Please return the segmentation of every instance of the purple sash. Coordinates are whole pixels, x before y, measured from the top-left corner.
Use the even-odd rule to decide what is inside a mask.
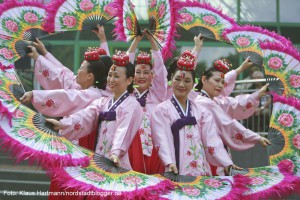
[[[116,113],[115,111],[118,106],[129,96],[129,93],[127,92],[112,106],[111,107],[113,99],[110,99],[108,106],[108,108],[111,108],[106,112],[101,112],[99,113],[98,122],[98,127],[101,125],[102,121],[112,121],[116,120]],[[94,150],[96,147],[96,146],[98,138],[99,132],[99,128],[98,128],[97,135],[95,139],[95,145]]]
[[[189,101],[188,105],[188,116],[184,116],[184,114],[180,108],[180,107],[174,97],[172,95],[171,101],[175,107],[181,118],[177,120],[172,124],[171,129],[173,137],[174,143],[175,152],[176,164],[178,170],[179,170],[180,162],[179,156],[180,144],[179,130],[185,126],[188,125],[193,125],[197,124],[196,118],[195,117],[191,115],[192,110],[191,109],[191,104]],[[190,100],[186,100],[188,101]]]
[[[136,99],[140,104],[142,107],[145,107],[146,103],[146,98],[149,92],[149,89],[147,92],[140,97],[139,98],[139,94],[135,91],[134,90],[134,94],[136,98]]]

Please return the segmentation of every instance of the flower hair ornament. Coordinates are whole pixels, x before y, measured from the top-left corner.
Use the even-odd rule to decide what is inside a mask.
[[[136,62],[137,64],[141,64],[141,68],[144,69],[147,67],[144,65],[151,65],[151,57],[149,53],[147,52],[140,51],[138,55],[137,54]]]
[[[196,58],[195,55],[192,54],[190,50],[187,50],[183,52],[179,58],[177,62],[177,67],[179,70],[186,71],[193,71],[195,66],[195,62]],[[181,77],[183,77],[185,76],[185,72],[182,72]]]
[[[232,68],[232,63],[231,65],[227,59],[218,59],[220,60],[216,60],[213,64],[213,65],[218,71],[222,72],[221,77],[224,78],[224,76],[229,70],[231,66]]]
[[[89,47],[85,53],[84,55],[84,59],[87,61],[93,61],[100,60],[100,55],[107,55],[105,50],[101,48],[95,47]]]
[[[113,64],[111,68],[113,70],[115,70],[116,65],[117,66],[126,67],[127,65],[130,61],[129,62],[129,57],[126,53],[125,51],[120,51],[116,50],[114,55],[112,56]]]

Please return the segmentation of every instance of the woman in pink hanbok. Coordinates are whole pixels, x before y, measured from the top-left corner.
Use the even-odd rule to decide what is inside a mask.
[[[31,102],[34,107],[40,112],[48,116],[55,117],[62,117],[73,113],[78,111],[87,106],[94,100],[99,98],[103,96],[103,92],[106,88],[106,78],[109,70],[112,64],[111,59],[109,58],[111,62],[106,61],[106,65],[102,60],[107,58],[103,56],[103,50],[98,48],[93,49],[89,49],[85,54],[85,59],[82,63],[78,71],[76,78],[76,83],[81,89],[67,89],[45,90],[35,90],[25,93],[21,99],[23,103],[27,103]],[[39,56],[36,50],[33,46],[32,51],[33,57]]]
[[[139,43],[145,34],[150,42],[152,50],[151,50],[153,62],[153,66],[152,64],[150,55],[145,52],[139,52],[139,53],[135,62],[135,73],[134,82],[136,86],[132,94],[143,108],[143,119],[139,129],[129,150],[130,161],[134,170],[142,173],[151,174],[162,172],[164,168],[158,156],[157,151],[153,148],[150,124],[150,116],[155,106],[165,100],[166,100],[167,86],[167,72],[162,57],[162,55],[154,39],[145,30],[143,34],[144,35],[136,37],[128,50],[132,62],[134,60],[135,52]]]
[[[45,91],[34,90],[32,94],[27,94],[29,100],[34,92],[34,99],[33,104],[39,112],[51,117],[62,117],[76,112],[88,106],[93,101],[103,96],[106,97],[111,95],[109,88],[103,87],[87,87],[86,82],[83,86],[77,83],[77,76],[68,68],[62,65],[52,54],[48,52],[43,43],[37,39],[37,41],[32,44],[42,52],[40,56],[33,48],[33,52],[28,54],[31,57],[36,61],[35,66],[35,76],[38,81],[45,90]],[[105,64],[105,68],[100,69],[98,78],[106,81],[108,70],[112,65],[112,61],[109,56],[109,52],[103,25],[102,27],[98,25],[98,31],[93,31],[99,39],[101,44],[99,49],[104,49],[98,53],[101,53],[100,59]],[[96,130],[93,135],[91,134],[79,140],[79,145],[92,150],[95,145]],[[98,85],[102,85],[99,81]],[[82,70],[79,69],[78,72]]]
[[[98,134],[95,152],[111,159],[118,165],[126,168],[131,169],[127,151],[139,127],[142,120],[143,111],[140,105],[133,96],[128,95],[133,89],[134,66],[129,62],[129,58],[124,52],[117,52],[117,54],[113,56],[114,63],[110,69],[108,74],[107,81],[108,86],[111,90],[113,95],[112,97],[103,97],[94,101],[90,106],[59,121],[52,119],[47,120],[54,125],[54,129],[59,129],[59,133],[66,138],[71,140],[80,138],[88,134],[98,126]]]
[[[211,175],[211,170],[209,164],[225,167],[227,171],[233,165],[232,161],[224,147],[223,143],[217,132],[212,116],[203,106],[195,104],[188,96],[194,85],[195,77],[194,65],[195,61],[195,56],[188,51],[182,54],[177,63],[177,67],[172,74],[172,83],[173,95],[170,99],[158,105],[152,113],[151,120],[152,136],[155,144],[158,148],[159,156],[166,167],[165,171],[172,171],[184,175],[191,175],[195,176],[206,175]]]
[[[253,114],[259,102],[259,98],[266,93],[267,84],[258,91],[252,94],[246,95],[240,95],[234,98],[221,96],[220,95],[224,87],[224,75],[229,69],[229,65],[227,61],[223,60],[217,60],[212,67],[205,70],[198,85],[196,87],[200,93],[194,101],[198,105],[202,105],[208,110],[209,110],[216,123],[217,131],[226,146],[236,150],[244,150],[253,147],[256,143],[260,143],[262,146],[266,146],[271,143],[267,139],[248,129],[247,129],[236,120],[241,119],[245,119]],[[217,174],[222,176],[222,170],[218,170]]]
[[[40,50],[41,54],[36,57],[29,53],[28,55],[33,58],[36,62],[35,63],[35,70],[34,68],[35,77],[39,83],[45,90],[61,89],[81,89],[80,85],[77,84],[76,79],[76,75],[70,69],[66,67],[59,61],[49,52],[47,50],[44,45],[40,40],[36,39],[38,41],[33,42],[33,46]],[[110,56],[109,51],[103,26],[98,25],[98,31],[92,30],[96,34],[100,41],[100,48],[104,50],[108,56]]]

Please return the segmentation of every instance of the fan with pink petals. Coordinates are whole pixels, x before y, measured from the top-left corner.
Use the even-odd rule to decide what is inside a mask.
[[[158,45],[161,49],[164,60],[168,58],[172,55],[172,52],[175,48],[175,42],[174,38],[177,34],[176,33],[176,29],[177,23],[180,19],[178,11],[179,9],[179,4],[174,0],[146,0],[146,3],[148,11],[148,15],[149,23],[147,29],[148,33],[154,38]],[[117,40],[128,41],[134,39],[137,35],[141,35],[141,30],[134,11],[134,5],[128,0],[116,0],[112,5],[117,8],[118,12],[118,18],[115,24],[116,26],[114,30]]]
[[[59,32],[81,30],[92,30],[97,29],[97,25],[103,25],[109,21],[113,19],[116,14],[116,9],[109,4],[113,1],[111,0],[57,0],[53,1],[46,5],[48,11],[46,19],[46,23],[42,26],[49,32]]]
[[[229,29],[236,24],[234,20],[223,14],[222,11],[213,7],[207,2],[190,1],[186,1],[181,3],[181,8],[180,13],[182,20],[179,24],[180,26],[189,31],[197,37],[200,33],[205,37],[225,42],[226,40],[221,36],[225,29]]]
[[[44,6],[44,1],[40,0],[33,1],[31,0],[25,0],[22,2],[16,0],[6,1],[0,5],[0,35],[1,39],[0,46],[0,63],[7,65],[11,64],[23,56],[27,54],[29,50],[27,47],[33,41],[37,38],[41,38],[50,35],[43,29],[42,24],[45,16],[47,12]]]
[[[223,37],[228,40],[228,42],[232,43],[233,45],[236,49],[242,56],[245,59],[250,56],[250,60],[261,67],[263,64],[263,55],[259,43],[262,42],[267,41],[276,42],[286,46],[292,46],[291,42],[282,36],[279,35],[275,33],[259,27],[248,25],[244,25],[246,26],[234,26],[230,29],[226,29],[223,33]]]

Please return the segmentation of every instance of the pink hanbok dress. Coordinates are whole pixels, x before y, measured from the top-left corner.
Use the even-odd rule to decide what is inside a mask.
[[[68,68],[64,66],[61,62],[56,59],[52,54],[48,52],[45,56],[38,56],[37,60],[36,60],[34,73],[37,80],[40,84],[45,90],[60,89],[81,89],[80,84],[79,86],[76,82],[76,77],[72,71]],[[109,51],[107,43],[105,42],[106,43],[101,43],[100,47],[104,49],[108,54],[109,57]]]
[[[70,140],[78,139],[88,134],[98,126],[98,131],[97,144],[95,150],[95,152],[108,158],[113,154],[119,156],[121,162],[121,166],[125,168],[131,169],[127,151],[139,127],[142,120],[142,114],[143,112],[141,107],[134,97],[130,96],[127,91],[115,102],[112,97],[103,97],[94,101],[90,106],[61,120],[63,127],[60,131],[60,134]]]
[[[153,65],[152,71],[154,72],[154,77],[152,81],[151,87],[147,90],[140,94],[136,88],[133,93],[137,100],[143,108],[143,119],[137,134],[137,140],[135,137],[135,146],[132,146],[131,151],[131,162],[133,166],[134,170],[145,173],[150,174],[158,173],[163,171],[164,167],[161,162],[158,156],[157,151],[153,146],[151,131],[150,122],[150,117],[156,105],[166,100],[167,92],[167,71],[164,64],[161,53],[160,51],[152,51]],[[143,155],[141,155],[137,152],[142,152]]]
[[[52,54],[48,52],[45,56],[39,56],[35,64],[35,76],[37,80],[46,91],[41,91],[33,90],[33,99],[32,103],[35,108],[40,112],[48,116],[53,117],[62,117],[76,112],[86,107],[91,104],[94,100],[103,97],[109,97],[112,95],[109,89],[103,90],[93,87],[87,88],[89,89],[82,90],[80,85],[76,81],[76,77],[72,71],[55,58]],[[95,135],[96,131],[94,129],[94,133],[80,139],[79,145],[92,150],[94,149]],[[100,47],[104,49],[109,55],[109,51],[107,43],[101,43]],[[78,141],[73,141],[78,144]]]
[[[245,150],[255,146],[255,144],[260,140],[260,135],[246,128],[236,120],[246,119],[255,113],[255,109],[259,103],[259,93],[257,92],[250,94],[244,95],[240,95],[234,98],[232,97],[217,97],[212,100],[208,96],[206,92],[203,89],[194,101],[197,105],[201,105],[205,107],[212,115],[216,123],[217,131],[226,146],[233,149],[238,150]],[[218,167],[216,174],[219,175],[224,175],[222,170]]]
[[[225,149],[222,141],[218,134],[212,117],[209,112],[207,112],[205,108],[200,105],[196,105],[193,101],[188,100],[186,111],[182,109],[175,96],[173,94],[172,98],[158,105],[152,114],[151,119],[152,134],[155,146],[156,144],[159,149],[158,153],[165,166],[167,166],[172,163],[176,165],[181,175],[191,175],[195,176],[206,175],[211,175],[211,170],[209,164],[215,165],[223,167],[232,165],[232,160]]]

